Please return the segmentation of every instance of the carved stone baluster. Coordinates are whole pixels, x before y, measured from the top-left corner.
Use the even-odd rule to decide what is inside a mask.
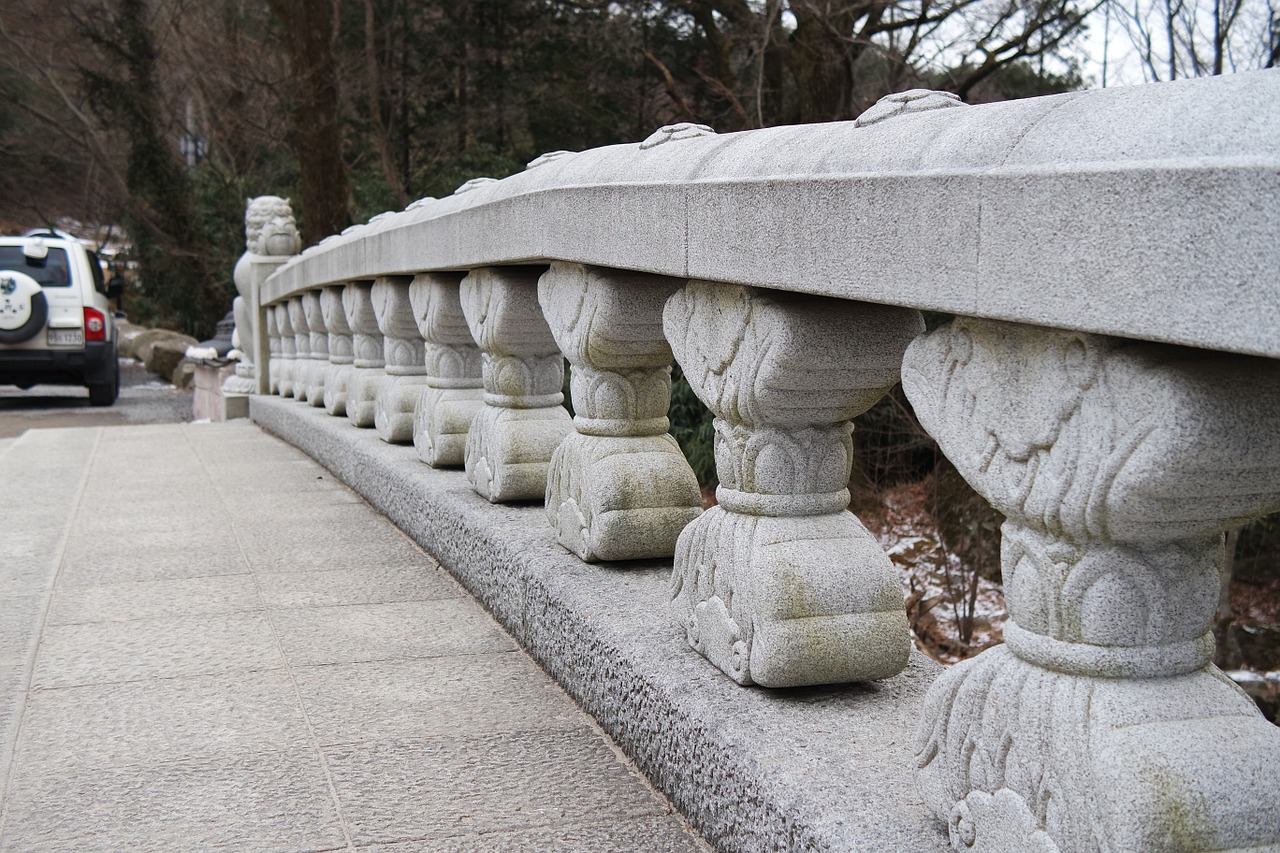
[[[349,282],[343,290],[343,302],[345,317],[352,331],[354,362],[348,378],[346,412],[349,421],[357,427],[370,428],[374,426],[378,385],[385,377],[384,345],[372,301],[372,281]]]
[[[560,543],[586,561],[671,557],[681,530],[702,512],[698,481],[675,440],[668,434],[672,353],[662,333],[662,313],[666,300],[684,283],[665,278],[557,262],[539,279],[539,300],[560,349],[571,363],[575,431],[558,446],[550,463],[545,506]]]
[[[346,405],[349,379],[354,360],[353,351],[352,331],[347,321],[343,301],[344,286],[334,286],[322,288],[320,302],[324,325],[327,331],[327,347],[330,365],[324,388],[323,404],[328,414],[341,417],[346,416]]]
[[[460,273],[421,273],[413,279],[409,291],[414,317],[425,343],[426,387],[421,390],[415,408],[413,440],[420,459],[433,467],[460,466],[464,464],[466,440],[474,414],[484,407],[481,353],[470,333],[459,299]]]
[[[271,310],[275,313],[276,322],[280,335],[280,368],[278,377],[280,397],[293,397],[294,389],[296,350],[296,340],[289,312],[288,301],[274,305]]]
[[[330,368],[328,346],[328,336],[323,316],[320,291],[309,291],[302,296],[303,307],[309,330],[309,350],[312,360],[307,391],[307,401],[311,406],[320,407],[324,405],[324,390]]]
[[[407,443],[413,440],[414,409],[420,392],[427,382],[424,351],[425,343],[419,333],[409,296],[410,278],[405,276],[387,276],[376,279],[371,294],[379,328],[384,337],[384,353],[386,378],[379,384],[375,408],[375,427],[380,438],[390,443]]]
[[[902,351],[924,325],[916,311],[695,281],[670,298],[664,312],[665,333],[692,389],[714,411],[719,504],[684,529],[676,549],[671,598],[691,645],[737,682],[776,687],[877,679],[894,675],[907,664],[910,641],[899,579],[877,541],[848,509],[852,446],[850,420],[872,406],[897,382]]]
[[[387,376],[383,351],[383,334],[378,327],[378,315],[374,310],[374,282],[351,282],[342,290],[342,305],[351,329],[351,346],[356,358],[347,381],[347,420],[357,427],[366,429],[372,427],[378,399],[378,386]]]
[[[945,671],[928,693],[917,743],[920,787],[928,804],[948,825],[955,850],[1079,853],[1280,849],[1279,730],[1265,720],[1250,700],[1212,665],[1212,626],[1224,562],[1223,531],[1280,506],[1280,363],[1091,335],[961,318],[921,338],[907,350],[903,385],[922,423],[972,486],[1006,516],[1002,541],[1002,569],[1009,615],[1004,644]]]
[[[546,487],[547,467],[555,447],[573,430],[570,417],[561,404],[564,363],[537,302],[537,271],[526,268],[484,268],[471,271],[460,284],[460,301],[473,337],[483,352],[483,372],[486,406],[475,415],[466,443],[465,469],[476,491],[491,501],[543,499]]]
[[[300,402],[306,402],[313,362],[310,351],[310,329],[301,297],[292,297],[287,303],[290,323],[293,329],[295,342],[293,384],[293,397]]]
[[[265,330],[270,355],[267,366],[269,394],[280,394],[280,381],[282,346],[282,339],[276,319],[276,313],[273,307],[264,310],[265,322]]]

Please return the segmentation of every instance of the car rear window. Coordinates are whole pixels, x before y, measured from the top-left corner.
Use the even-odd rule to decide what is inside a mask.
[[[69,286],[71,281],[67,251],[63,249],[50,247],[46,258],[38,261],[24,257],[22,246],[0,246],[0,270],[9,270],[25,273],[43,286]]]

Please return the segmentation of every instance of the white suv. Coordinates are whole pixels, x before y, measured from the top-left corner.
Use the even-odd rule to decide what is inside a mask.
[[[96,254],[76,241],[48,232],[20,237],[0,237],[0,384],[12,384],[24,389],[37,384],[85,385],[92,405],[109,406],[115,402],[119,388],[116,327],[108,300],[108,289]]]

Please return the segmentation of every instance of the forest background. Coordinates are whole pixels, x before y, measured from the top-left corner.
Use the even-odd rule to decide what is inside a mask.
[[[424,196],[445,196],[471,177],[511,175],[542,153],[641,140],[663,124],[693,120],[726,132],[775,125],[852,119],[885,94],[917,87],[951,90],[971,103],[1017,98],[1107,84],[1109,56],[1121,56],[1148,81],[1277,66],[1280,59],[1279,0],[474,0],[2,0],[0,21],[0,230],[78,221],[104,241],[125,245],[130,320],[208,336],[235,296],[229,273],[242,249],[245,198],[269,193],[292,198],[306,244]],[[896,391],[857,423],[858,458],[850,484],[856,507],[904,571],[910,615],[920,643],[941,660],[959,660],[999,639],[999,517],[959,479]],[[1229,668],[1280,669],[1280,516],[1231,534],[1232,569],[1219,621],[1219,662]],[[672,427],[705,486],[714,486],[710,417],[676,373]]]

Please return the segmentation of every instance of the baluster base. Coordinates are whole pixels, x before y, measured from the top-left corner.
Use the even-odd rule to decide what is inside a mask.
[[[353,367],[348,377],[346,414],[350,423],[359,428],[373,428],[375,424],[377,395],[379,386],[386,377],[384,368],[371,368]]]
[[[785,687],[882,679],[895,675],[907,666],[910,642],[900,583],[889,559],[866,528],[850,512],[786,518],[740,514],[715,506],[685,528],[677,545],[672,581],[673,605],[691,646],[738,683]]]
[[[389,375],[379,384],[375,402],[374,426],[380,438],[389,443],[410,443],[413,439],[415,408],[419,395],[429,379],[422,375]]]
[[[549,466],[545,506],[559,543],[586,562],[664,557],[673,554],[680,531],[701,514],[701,494],[697,482],[676,441],[668,434],[640,437],[593,436],[573,432],[556,449]]]
[[[325,403],[325,386],[328,380],[328,376],[331,371],[331,366],[326,359],[325,361],[313,363],[311,366],[307,389],[307,402],[314,407],[323,407]]]
[[[475,413],[485,407],[483,388],[445,389],[427,386],[419,394],[414,410],[413,441],[419,457],[424,462],[434,468],[455,467],[464,465],[467,436]]]
[[[347,409],[347,397],[350,374],[353,369],[351,364],[331,365],[324,387],[323,405],[327,413],[332,416],[345,417]]]
[[[1274,769],[1280,762],[1280,730],[1266,721],[1251,701],[1213,665],[1182,676],[1134,680],[1071,675],[1048,670],[1020,659],[1005,645],[948,669],[930,688],[916,744],[920,788],[929,807],[948,824],[953,849],[983,853],[1070,853],[1276,850],[1280,840],[1280,785],[1275,784]]]
[[[465,470],[475,490],[490,502],[543,499],[545,495],[548,466],[554,450],[566,436],[574,431],[569,413],[561,406],[527,409],[504,408],[487,405],[475,414],[466,443]]]

